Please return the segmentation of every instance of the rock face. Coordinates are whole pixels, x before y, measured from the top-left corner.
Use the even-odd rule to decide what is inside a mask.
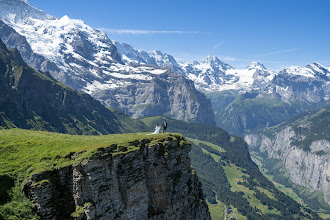
[[[188,154],[192,146],[180,138],[175,139],[171,137],[153,144],[146,141],[130,143],[140,147],[139,151],[131,152],[111,157],[111,147],[100,149],[95,155],[86,160],[73,165],[46,172],[34,174],[24,186],[24,191],[36,206],[38,214],[45,219],[67,219],[71,216],[76,219],[194,219],[211,219],[201,188],[201,184],[190,166],[190,159]]]
[[[316,113],[315,114],[306,116],[303,120],[298,120],[291,124],[288,124],[276,130],[272,129],[264,130],[266,131],[246,135],[245,138],[251,149],[258,151],[267,155],[264,159],[273,158],[281,161],[281,165],[279,168],[283,176],[285,176],[296,185],[305,187],[310,192],[322,192],[324,201],[330,206],[330,147],[329,130],[330,112],[328,107],[327,110],[323,109]]]
[[[294,131],[289,127],[279,132],[272,140],[268,137],[264,136],[259,137],[251,135],[247,135],[245,138],[249,145],[253,146],[260,145],[260,152],[267,152],[268,157],[283,160],[283,166],[282,168],[291,181],[297,185],[305,187],[312,191],[321,191],[324,195],[324,201],[330,205],[330,142],[325,140],[316,141],[311,144],[311,152],[307,152],[292,145],[290,138],[296,137]],[[318,152],[324,152],[324,154],[316,153]]]
[[[171,117],[189,122],[197,122],[211,125],[215,125],[214,113],[210,101],[200,92],[196,90],[192,81],[186,79],[182,76],[177,74],[173,74],[170,70],[158,76],[152,78],[149,80],[137,80],[127,79],[122,81],[126,86],[120,86],[107,90],[97,90],[91,93],[91,95],[102,102],[106,106],[118,108],[127,114],[135,118],[138,118],[148,116],[159,116],[159,115]],[[116,103],[113,99],[108,97],[115,97]]]

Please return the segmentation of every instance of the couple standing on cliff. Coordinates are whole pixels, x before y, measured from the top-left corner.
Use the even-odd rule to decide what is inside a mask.
[[[165,119],[162,125],[162,126],[159,125],[159,123],[157,123],[155,128],[155,132],[151,134],[159,134],[160,133],[161,126],[163,128],[163,133],[166,133],[167,125],[167,121],[166,123]]]

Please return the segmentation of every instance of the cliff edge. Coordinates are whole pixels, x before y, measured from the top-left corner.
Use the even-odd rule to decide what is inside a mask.
[[[30,137],[30,148],[34,153],[38,146],[46,150],[40,155],[41,161],[49,160],[53,167],[46,165],[35,164],[40,158],[34,157],[31,161],[34,165],[32,173],[25,181],[23,185],[23,191],[33,204],[34,210],[42,219],[184,219],[211,219],[202,191],[201,184],[191,167],[188,153],[191,149],[191,145],[179,134],[163,134],[148,136],[144,134],[111,135],[103,136],[75,136],[44,132],[15,129],[1,131],[2,136],[10,141],[10,137],[17,135]],[[40,146],[40,143],[47,143],[45,139],[57,139],[56,143],[68,143],[62,148],[51,142],[45,146]],[[84,147],[77,148],[77,139],[86,138],[81,140]],[[25,169],[23,163],[20,168]],[[21,138],[22,142],[24,145],[24,138]],[[16,148],[20,148],[19,143]],[[8,165],[8,170],[12,169]],[[70,148],[69,152],[66,148]]]

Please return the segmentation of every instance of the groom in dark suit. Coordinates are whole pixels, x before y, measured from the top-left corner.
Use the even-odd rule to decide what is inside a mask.
[[[164,122],[162,126],[163,126],[163,133],[166,133],[167,125],[167,123],[164,119]]]

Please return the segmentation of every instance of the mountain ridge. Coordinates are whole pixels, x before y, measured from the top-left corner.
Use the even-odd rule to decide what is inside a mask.
[[[285,72],[289,75],[294,75],[312,78],[316,76],[319,76],[325,80],[329,81],[329,68],[323,66],[317,62],[308,64],[304,67],[290,66],[283,69],[277,72],[268,70],[264,65],[258,62],[252,62],[244,69],[236,69],[225,63],[215,56],[209,55],[201,61],[196,61],[185,63],[179,63],[171,56],[163,52],[158,52],[165,56],[169,56],[173,58],[172,62],[167,61],[166,67],[183,75],[194,82],[196,86],[196,88],[203,92],[207,93],[226,90],[237,90],[241,92],[247,92],[256,89],[261,89],[267,92],[268,87],[272,84],[274,77],[281,75]],[[131,45],[115,42],[116,45],[121,55],[125,57],[124,62],[133,62],[139,64],[162,65],[157,62],[153,62],[139,61],[147,56],[152,57],[152,54],[142,50],[136,50]],[[123,45],[129,48],[129,50],[124,50]]]
[[[117,133],[131,130],[132,133],[138,129],[143,129],[143,124],[135,124],[134,120],[127,121],[131,127],[128,129],[119,121],[117,116],[98,101],[87,94],[78,92],[68,87],[54,79],[47,73],[41,73],[28,66],[23,60],[17,49],[8,50],[0,39],[0,64],[1,102],[0,109],[1,115],[0,122],[1,126],[6,128],[17,127],[28,129],[35,129],[53,131],[64,133],[79,134],[102,134]]]
[[[56,79],[73,88],[89,94],[98,99],[107,107],[125,111],[129,116],[140,117],[150,116],[160,113],[169,116],[189,121],[196,121],[211,124],[215,124],[213,111],[210,102],[205,96],[195,89],[194,85],[188,81],[183,79],[181,75],[160,67],[125,65],[118,54],[116,48],[106,34],[90,27],[80,20],[70,19],[67,15],[60,18],[37,17],[33,18],[27,14],[24,20],[16,23],[15,19],[9,20],[3,19],[2,29],[7,31],[1,34],[2,40],[10,46],[18,48],[27,62],[35,68],[47,71]],[[2,0],[2,4],[6,7],[13,7],[10,2]],[[24,2],[18,1],[26,7],[33,7]],[[178,88],[174,83],[178,81],[182,83]],[[24,11],[20,10],[21,16],[25,16]],[[178,94],[183,90],[183,96]],[[184,110],[187,114],[183,115]],[[173,83],[164,83],[168,81]],[[37,10],[33,8],[29,10]]]

